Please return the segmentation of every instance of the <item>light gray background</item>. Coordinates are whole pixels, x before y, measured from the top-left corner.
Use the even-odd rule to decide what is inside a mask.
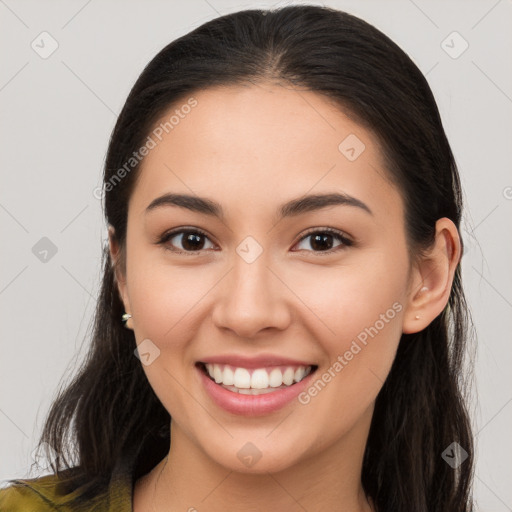
[[[0,0],[2,64],[0,72],[1,142],[0,162],[2,185],[0,191],[1,254],[0,269],[1,352],[0,357],[0,479],[27,475],[33,459],[31,454],[49,404],[63,376],[68,376],[87,345],[87,326],[93,312],[100,276],[101,245],[107,237],[99,203],[92,191],[99,185],[109,136],[129,90],[146,63],[166,44],[213,17],[245,8],[279,6],[285,3],[217,0],[167,1],[28,1]],[[438,103],[447,134],[459,166],[466,197],[467,213],[462,233],[469,250],[463,261],[464,280],[478,335],[476,374],[478,398],[473,404],[477,451],[475,494],[482,511],[512,511],[511,460],[512,391],[510,334],[512,327],[512,244],[510,232],[512,213],[512,4],[510,0],[454,1],[348,1],[306,2],[327,5],[358,15],[386,33],[410,55],[428,79]],[[31,250],[42,237],[50,238],[58,252],[43,263]],[[57,50],[45,60],[30,47],[33,41],[48,50],[51,42],[40,33],[46,30],[58,44]],[[464,41],[451,33],[456,30],[470,46],[457,58],[451,58],[463,48]]]

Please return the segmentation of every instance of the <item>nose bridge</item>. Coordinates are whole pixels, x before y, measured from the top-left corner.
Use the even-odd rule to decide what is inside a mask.
[[[271,269],[270,252],[263,250],[262,246],[248,236],[236,249],[232,259],[232,269],[225,278],[221,291],[221,295],[216,302],[214,316],[214,320],[219,327],[229,328],[234,331],[240,336],[247,337],[254,336],[258,331],[270,327],[281,329],[285,327],[288,317],[284,294],[285,290]]]
[[[232,277],[233,283],[236,293],[240,293],[239,302],[246,300],[253,301],[257,296],[262,298],[266,296],[268,300],[272,294],[270,279],[271,274],[269,257],[267,252],[263,253],[252,259],[252,255],[247,259],[240,255],[237,249],[237,254],[233,259],[233,266]]]

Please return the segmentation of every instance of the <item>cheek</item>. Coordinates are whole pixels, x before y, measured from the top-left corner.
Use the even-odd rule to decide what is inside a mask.
[[[388,333],[394,338],[401,333],[401,311],[406,307],[403,303],[407,285],[407,257],[405,251],[397,253],[387,253],[381,251],[362,255],[349,264],[329,268],[320,266],[300,275],[290,276],[296,284],[296,293],[314,314],[316,321],[315,334],[324,343],[331,357],[347,347],[361,332],[364,339],[365,329],[377,324],[378,330]]]
[[[383,252],[367,255],[356,264],[321,271],[324,275],[312,273],[303,283],[299,292],[315,315],[309,326],[326,357],[322,362],[322,367],[314,386],[308,390],[308,397],[304,397],[304,402],[311,401],[317,415],[331,418],[339,425],[350,425],[368,408],[376,397],[390,370],[402,332],[403,300],[407,282],[407,257],[405,252],[384,254]]]
[[[159,254],[155,251],[144,251],[140,250],[138,254],[134,251],[133,266],[128,268],[128,289],[137,338],[150,338],[166,349],[177,348],[176,344],[182,339],[187,339],[186,332],[190,327],[190,319],[194,316],[194,312],[207,292],[215,286],[215,277],[207,265],[202,267],[178,266],[166,260],[165,255]]]
[[[201,302],[207,291],[213,287],[215,280],[210,271],[195,269],[173,265],[162,256],[135,250],[133,258],[134,265],[128,268],[128,279],[130,303],[134,319],[135,336],[138,345],[148,339],[158,347],[158,355],[150,365],[143,365],[143,369],[150,385],[162,404],[175,420],[182,424],[192,423],[201,412],[189,394],[182,391],[193,386],[192,360],[187,347],[194,335],[193,330],[200,321],[197,317]]]

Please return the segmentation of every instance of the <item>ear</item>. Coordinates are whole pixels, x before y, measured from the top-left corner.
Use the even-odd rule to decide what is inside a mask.
[[[409,296],[408,303],[404,314],[402,331],[406,334],[419,332],[428,326],[444,309],[448,302],[455,272],[461,257],[461,244],[458,230],[452,221],[447,218],[441,218],[436,223],[436,231],[434,245],[415,264],[410,276]]]
[[[127,292],[126,277],[121,268],[120,261],[120,249],[114,228],[109,224],[108,230],[109,240],[109,247],[110,255],[114,272],[115,280],[118,291],[127,313],[131,313],[131,309]],[[129,319],[126,323],[126,327],[132,328],[132,319]]]

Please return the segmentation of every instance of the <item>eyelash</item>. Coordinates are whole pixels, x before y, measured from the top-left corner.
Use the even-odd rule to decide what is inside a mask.
[[[295,245],[298,244],[313,234],[331,234],[342,244],[326,251],[307,251],[320,255],[329,255],[354,245],[353,241],[346,237],[345,233],[335,229],[326,227],[327,228],[313,228],[307,231],[299,240]],[[197,234],[209,238],[208,234],[198,228],[191,228],[187,229],[181,228],[163,234],[156,243],[163,245],[177,235],[187,233]],[[203,249],[195,251],[183,251],[170,248],[165,245],[165,249],[177,254],[185,254],[188,256],[195,256],[200,254],[203,250]],[[292,251],[296,253],[300,251]]]

